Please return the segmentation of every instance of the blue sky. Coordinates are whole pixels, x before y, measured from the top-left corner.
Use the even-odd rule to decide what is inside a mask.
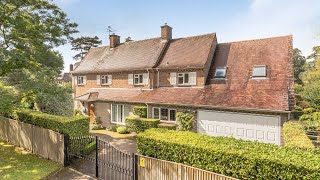
[[[173,38],[197,35],[206,33],[217,32],[218,42],[227,42],[292,34],[294,39],[294,46],[302,50],[304,55],[308,55],[311,51],[313,46],[320,45],[320,0],[314,0],[222,0],[136,0],[120,0],[114,1],[104,0],[52,0],[57,4],[66,12],[71,21],[78,23],[80,33],[74,35],[74,37],[85,36],[98,36],[102,41],[102,45],[108,45],[109,42],[106,28],[111,25],[116,31],[115,33],[121,36],[121,42],[125,38],[129,36],[134,40],[138,40],[160,36],[160,26],[166,23],[173,27]],[[75,63],[72,57],[76,52],[71,50],[71,46],[67,44],[58,48],[64,58],[66,70],[70,63]]]

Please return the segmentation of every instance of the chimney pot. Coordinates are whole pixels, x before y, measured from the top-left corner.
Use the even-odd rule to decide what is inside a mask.
[[[70,64],[69,66],[69,70],[70,72],[73,71],[74,66],[72,65],[74,64]]]
[[[120,36],[116,35],[113,33],[113,34],[109,36],[110,44],[110,48],[114,48],[118,46],[119,44],[120,46]]]
[[[166,23],[162,26],[161,27],[161,38],[165,40],[171,40],[172,38],[172,27],[171,27]]]

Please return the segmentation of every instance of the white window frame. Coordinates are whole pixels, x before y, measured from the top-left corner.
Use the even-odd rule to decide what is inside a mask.
[[[111,123],[114,124],[125,125],[125,117],[126,119],[125,114],[125,106],[128,106],[124,104],[111,104]],[[117,120],[119,120],[119,116],[118,109],[119,111],[119,106],[123,106],[122,111],[122,116],[123,122],[115,121],[114,122],[113,111],[113,105],[116,105],[117,107],[117,111],[116,116],[117,114]],[[130,115],[130,110],[129,113]]]
[[[77,85],[84,85],[85,83],[85,76],[77,76]],[[80,80],[82,80],[81,84],[80,81]]]
[[[107,75],[101,75],[100,80],[101,85],[109,85],[109,80],[110,82],[109,77],[108,75]],[[103,83],[103,80],[106,79],[105,83]]]
[[[167,122],[176,123],[177,121],[177,111],[176,109],[166,108],[153,107],[152,110],[152,118],[155,119],[154,116],[154,109],[158,109],[159,111],[159,118],[156,118],[163,122]],[[168,120],[162,120],[161,115],[161,110],[163,109],[167,109],[168,111]],[[170,111],[175,111],[175,120],[171,120]]]
[[[214,78],[217,79],[222,79],[226,78],[226,74],[227,68],[225,67],[217,67],[215,71]],[[219,70],[224,70],[224,76],[217,76],[218,69]]]
[[[143,81],[143,74],[134,74],[133,77],[133,84],[136,85],[143,85],[144,84]],[[136,81],[134,80],[138,79],[138,83],[136,83]]]
[[[190,80],[190,74],[188,71],[188,73],[177,73],[177,84],[180,85],[190,85],[191,84],[190,82],[191,78]],[[185,75],[187,74],[188,76],[188,82],[185,82]],[[182,84],[179,82],[179,78],[182,77],[183,79],[183,83]]]
[[[261,78],[263,79],[267,77],[267,66],[265,65],[254,65],[252,73],[252,78],[262,79]],[[254,69],[257,68],[261,68],[262,67],[266,68],[265,69],[264,75],[254,75]]]

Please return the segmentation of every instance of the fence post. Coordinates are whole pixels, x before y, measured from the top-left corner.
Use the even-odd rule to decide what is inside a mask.
[[[66,166],[70,165],[69,152],[69,136],[68,134],[64,134],[64,166]]]
[[[95,161],[96,167],[96,176],[98,179],[99,175],[99,170],[98,167],[99,169],[98,165],[99,167],[98,161],[99,163],[98,158],[98,152],[99,154],[98,147],[99,147],[98,144],[98,136],[95,136],[96,146],[96,159],[95,157],[96,163]]]
[[[133,163],[133,180],[138,180],[138,167],[139,163],[138,165],[139,161],[139,155],[138,155],[134,153],[132,153]]]

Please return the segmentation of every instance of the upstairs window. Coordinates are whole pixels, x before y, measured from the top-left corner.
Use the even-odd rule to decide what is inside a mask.
[[[225,78],[226,76],[226,67],[217,67],[215,73],[214,78]]]
[[[266,77],[267,75],[267,71],[266,73],[267,68],[266,65],[255,65],[253,69],[252,77],[259,77],[257,78],[262,77]]]
[[[77,84],[80,85],[84,85],[86,80],[86,77],[84,76],[78,76],[77,79]]]
[[[109,82],[108,75],[101,75],[101,85],[105,85],[109,84]]]
[[[134,84],[137,85],[143,84],[143,74],[134,74]]]
[[[178,73],[178,84],[182,85],[185,84],[189,84],[190,83],[189,80],[189,73]]]

